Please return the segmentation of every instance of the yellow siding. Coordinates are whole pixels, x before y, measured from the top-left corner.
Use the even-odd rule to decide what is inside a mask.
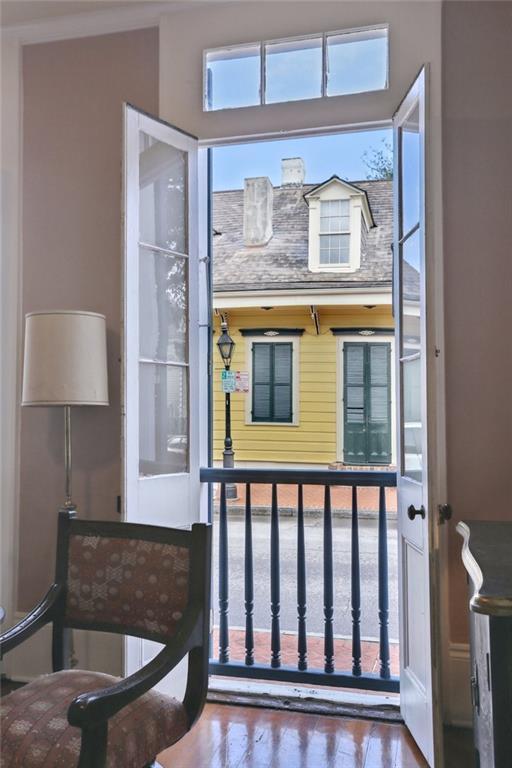
[[[325,465],[337,460],[337,338],[330,331],[330,327],[393,327],[390,307],[377,307],[371,310],[361,307],[319,307],[320,323],[320,335],[316,335],[308,307],[290,307],[266,310],[245,308],[228,311],[229,332],[236,344],[231,370],[247,371],[249,362],[246,358],[246,339],[240,333],[240,329],[261,328],[304,328],[304,333],[299,339],[299,425],[280,425],[246,424],[245,401],[249,394],[235,393],[231,396],[233,445],[235,452],[235,462],[272,462],[301,463]],[[214,348],[214,460],[222,460],[224,430],[224,397],[220,384],[222,365],[218,352]],[[220,325],[218,318],[214,318],[214,344],[218,337]]]

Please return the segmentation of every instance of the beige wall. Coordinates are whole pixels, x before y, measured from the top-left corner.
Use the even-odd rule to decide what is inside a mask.
[[[510,3],[447,2],[443,10],[443,159],[447,399],[448,493],[456,518],[511,517],[510,507],[512,358],[510,347],[512,263],[510,244],[512,157],[512,103],[510,92],[512,12]],[[155,30],[28,47],[24,57],[24,311],[56,307],[91,309],[108,314],[111,408],[77,413],[75,420],[75,495],[84,516],[115,517],[115,500],[119,487],[119,306],[121,101],[127,99],[150,111],[157,111],[158,61]],[[389,117],[423,61],[433,61],[436,78],[441,64],[439,3],[272,3],[272,13],[261,13],[262,4],[244,4],[244,8],[196,9],[164,19],[161,30],[160,88],[162,116],[205,137],[319,126],[349,120]],[[333,99],[313,109],[302,103],[205,115],[201,112],[200,53],[203,47],[390,19],[392,28],[391,90],[379,95],[368,113],[360,96]],[[21,440],[21,507],[19,608],[26,608],[40,595],[52,572],[55,517],[63,482],[60,410],[24,409]],[[465,582],[460,560],[460,541],[450,524],[450,590],[451,638],[455,642],[467,639]]]
[[[443,85],[444,245],[446,300],[446,356],[448,495],[456,519],[450,524],[450,613],[452,642],[467,641],[467,605],[465,577],[460,558],[461,539],[454,531],[457,519],[512,519],[511,489],[512,471],[512,345],[509,334],[512,323],[512,304],[510,299],[512,284],[512,101],[510,83],[512,72],[512,4],[503,2],[448,2],[443,7]]]
[[[23,312],[55,308],[93,310],[107,315],[110,408],[75,409],[73,413],[73,494],[81,516],[92,518],[116,518],[116,498],[120,491],[120,332],[122,105],[125,100],[153,113],[158,111],[158,30],[147,30],[24,47],[23,64],[24,112],[23,159]],[[63,498],[63,409],[27,408],[22,409],[20,457],[20,535],[18,609],[28,609],[45,590],[53,573],[56,513]]]

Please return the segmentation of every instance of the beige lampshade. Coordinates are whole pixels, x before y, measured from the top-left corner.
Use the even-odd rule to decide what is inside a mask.
[[[108,394],[105,316],[97,313],[78,311],[29,312],[26,316],[22,406],[87,405],[109,405]]]

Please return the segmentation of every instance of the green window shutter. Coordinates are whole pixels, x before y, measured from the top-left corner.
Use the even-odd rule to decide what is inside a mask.
[[[344,374],[343,378],[344,386],[344,462],[348,464],[366,464],[366,420],[365,397],[365,343],[345,343],[343,364],[344,368]]]
[[[268,343],[254,343],[252,346],[253,351],[252,372],[253,385],[252,400],[252,416],[254,421],[270,421],[272,410],[272,344]]]
[[[292,351],[293,347],[291,343],[258,343],[252,345],[252,360],[253,364],[252,375],[252,420],[256,422],[273,422],[282,423],[291,422],[293,417],[292,408]]]
[[[368,410],[368,464],[389,464],[391,460],[391,388],[390,365],[390,344],[379,343],[381,344],[369,344],[367,353],[368,361],[368,382],[367,386]]]
[[[390,364],[390,344],[386,343],[349,342],[344,344],[344,462],[348,464],[389,464],[391,460],[391,387]]]

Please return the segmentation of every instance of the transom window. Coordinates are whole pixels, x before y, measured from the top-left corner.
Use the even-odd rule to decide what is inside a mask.
[[[350,257],[350,200],[321,200],[320,207],[320,265],[339,264],[348,264]]]
[[[382,90],[388,88],[388,25],[316,34],[301,37],[251,43],[204,51],[204,110],[208,111],[311,99]]]

